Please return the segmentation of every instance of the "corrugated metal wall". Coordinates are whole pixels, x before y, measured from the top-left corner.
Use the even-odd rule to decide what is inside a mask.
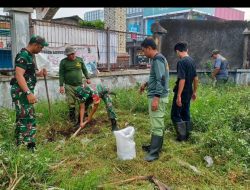
[[[216,8],[215,10],[215,14],[214,16],[227,20],[242,20],[243,22],[244,18],[244,14],[246,14],[242,11],[231,8]]]
[[[124,53],[124,48],[126,51],[126,42],[124,46],[123,41],[133,41],[131,36],[132,32],[124,32],[109,30],[101,30],[85,28],[75,25],[64,24],[60,23],[37,20],[32,20],[32,26],[31,33],[43,36],[48,42],[50,47],[62,47],[68,44],[74,46],[81,46],[96,47],[95,52],[93,53],[97,53],[99,57],[98,60],[99,68],[105,68],[108,64],[112,64],[112,68],[117,67],[118,59],[119,54]],[[142,34],[136,34],[136,39],[141,41],[147,36]],[[118,64],[118,67],[122,67],[126,68],[131,64],[127,63],[124,65]],[[109,38],[109,40],[106,39]]]

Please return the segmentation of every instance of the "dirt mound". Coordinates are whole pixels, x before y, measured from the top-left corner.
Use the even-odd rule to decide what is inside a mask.
[[[54,125],[48,129],[47,133],[46,134],[46,140],[47,138],[49,143],[50,142],[56,141],[58,135],[59,136],[63,136],[67,139],[71,137],[79,127],[79,125],[73,125],[69,123],[68,122],[65,126],[67,127],[65,127]],[[108,122],[108,120],[107,119],[101,120],[94,119],[88,124],[80,131],[78,135],[85,134],[96,134],[100,133],[101,127],[103,124]]]

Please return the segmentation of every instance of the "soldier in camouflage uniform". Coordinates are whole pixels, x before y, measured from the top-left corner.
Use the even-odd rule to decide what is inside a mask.
[[[35,145],[36,123],[35,111],[33,105],[36,101],[36,97],[34,95],[34,90],[37,80],[36,76],[42,76],[47,75],[46,69],[38,70],[35,63],[35,54],[39,53],[43,48],[45,46],[49,46],[45,39],[39,36],[33,35],[30,40],[28,45],[26,48],[22,48],[16,56],[15,61],[15,74],[10,83],[11,87],[11,94],[12,100],[15,104],[16,116],[16,126],[15,135],[17,147],[21,144],[26,144],[28,149],[34,151]]]
[[[108,117],[110,118],[112,127],[112,131],[118,130],[116,119],[117,121],[117,118],[113,108],[111,96],[110,98],[110,91],[106,86],[99,84],[95,85],[92,85],[92,87],[88,86],[78,86],[76,89],[76,90],[75,94],[79,101],[80,101],[80,126],[83,127],[83,118],[84,114],[88,117],[87,122],[88,122],[92,119],[93,113],[92,115],[93,110],[95,113],[95,107],[92,110],[89,116],[86,114],[88,108],[93,102],[95,106],[97,103],[94,102],[96,102],[101,98],[104,102],[106,106],[107,114],[108,112]],[[83,102],[84,104],[84,112],[82,111],[81,110],[83,107]]]

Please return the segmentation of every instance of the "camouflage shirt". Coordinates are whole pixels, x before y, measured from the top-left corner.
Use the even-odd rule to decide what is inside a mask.
[[[92,99],[92,96],[95,95],[93,94],[98,95],[98,92],[91,88],[92,87],[87,86],[83,87],[84,86],[78,86],[76,89],[75,95],[81,103],[85,103],[90,99]]]
[[[101,99],[106,93],[107,95],[110,91],[109,88],[108,88],[105,86],[100,84],[94,85],[96,84],[92,84],[89,86],[85,86],[87,87],[80,86],[76,88],[76,97],[81,101],[79,102],[84,103],[95,94],[99,96]]]
[[[23,48],[22,48],[20,52],[16,55],[15,62],[15,68],[18,67],[19,67],[25,70],[24,77],[27,83],[27,85],[31,90],[34,89],[35,86],[37,81],[36,74],[37,67],[36,66],[35,59],[34,55],[30,53],[27,49]],[[14,79],[14,84],[18,84],[16,79],[15,81]]]

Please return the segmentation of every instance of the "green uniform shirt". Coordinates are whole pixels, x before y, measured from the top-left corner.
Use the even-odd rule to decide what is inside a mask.
[[[169,70],[168,63],[166,59],[162,54],[158,53],[152,60],[152,62],[149,79],[148,84],[148,97],[153,98],[154,96],[161,97],[166,97],[168,96],[169,80]]]
[[[19,67],[25,70],[24,77],[26,81],[27,85],[29,88],[29,89],[33,90],[35,86],[37,81],[36,74],[36,69],[35,59],[34,55],[30,53],[27,49],[23,48],[22,48],[18,54],[16,55],[15,62],[15,67]],[[14,77],[12,80],[12,85],[18,85],[17,81]]]
[[[72,61],[71,61],[66,58],[62,59],[60,63],[59,70],[59,80],[60,86],[63,86],[64,83],[69,85],[76,86],[82,85],[82,76],[83,78],[82,72],[87,79],[89,78],[88,73],[88,72],[82,59],[83,58],[77,57],[76,58],[76,59]]]

